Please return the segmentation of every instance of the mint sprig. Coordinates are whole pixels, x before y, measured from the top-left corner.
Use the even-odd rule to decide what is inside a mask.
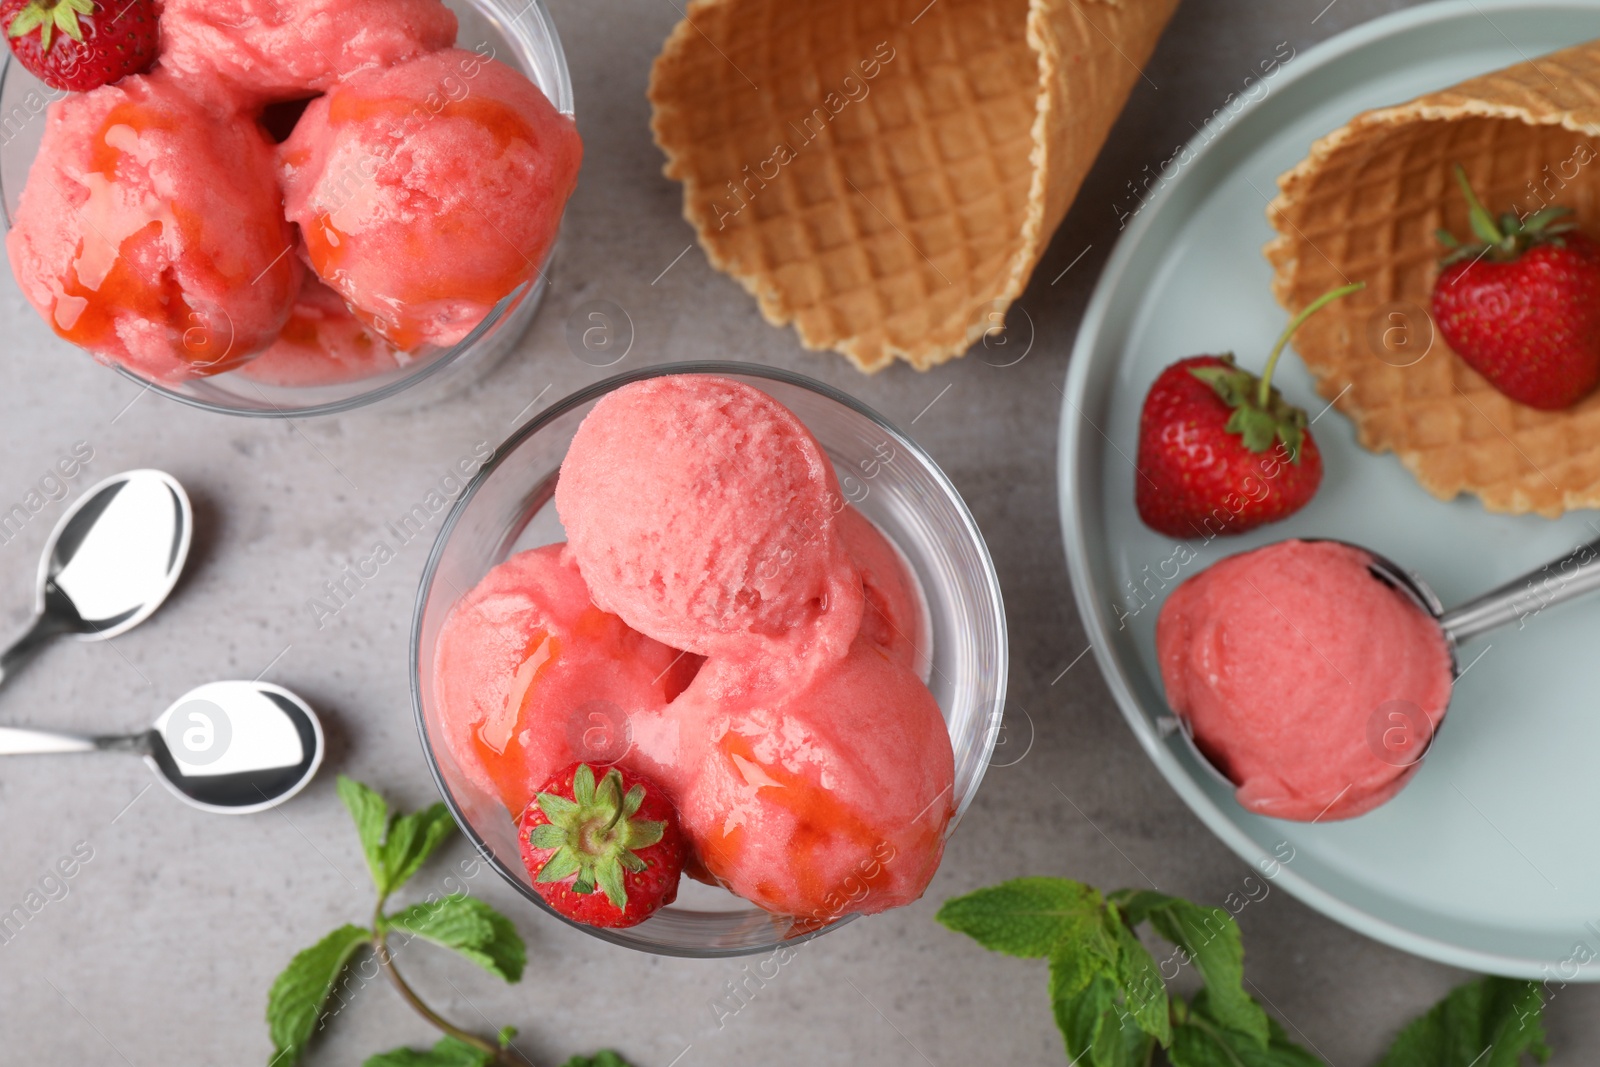
[[[1153,892],[1126,889],[1104,894],[1085,884],[1062,878],[1032,877],[1013,880],[946,901],[935,918],[949,929],[966,934],[988,949],[1017,957],[1049,960],[1049,997],[1069,1062],[1087,1067],[1148,1067],[1160,1053],[1172,1067],[1326,1067],[1320,1057],[1290,1041],[1285,1031],[1244,988],[1242,936],[1235,920],[1224,910]],[[1543,992],[1537,983],[1490,977],[1463,985],[1403,1031],[1378,1067],[1519,1067],[1529,1055],[1541,1063],[1549,1056],[1542,1027]],[[1163,966],[1170,961],[1194,968],[1204,987],[1187,1000],[1166,988]],[[1160,965],[1138,935],[1144,925],[1174,948]]]
[[[482,900],[458,893],[414,903],[390,914],[384,910],[390,896],[407,882],[456,828],[443,803],[411,814],[392,813],[386,801],[373,789],[341,775],[337,791],[353,818],[377,895],[370,926],[343,925],[295,956],[275,981],[268,996],[267,1021],[275,1052],[268,1067],[291,1067],[299,1061],[316,1031],[326,1023],[333,994],[357,953],[368,950],[404,1000],[446,1036],[428,1050],[400,1048],[368,1058],[363,1067],[533,1067],[511,1044],[516,1029],[504,1027],[490,1040],[453,1025],[424,1003],[395,967],[388,939],[396,933],[451,949],[511,984],[520,981],[526,965],[526,946],[510,920]],[[566,1067],[629,1067],[617,1054],[608,1050],[591,1057],[575,1057]]]
[[[1542,1024],[1543,997],[1541,988],[1533,982],[1490,976],[1459,986],[1426,1013],[1404,1029],[1378,1067],[1453,1067],[1457,1064],[1475,1064],[1479,1067],[1518,1067],[1527,1056],[1543,1064],[1550,1056]]]

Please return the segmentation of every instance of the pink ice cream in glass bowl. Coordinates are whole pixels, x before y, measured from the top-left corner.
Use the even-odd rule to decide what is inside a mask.
[[[1000,729],[1007,670],[1006,624],[998,583],[979,529],[951,482],[914,442],[859,402],[811,379],[754,364],[702,362],[654,367],[605,380],[550,407],[502,444],[449,512],[422,578],[413,626],[411,677],[420,740],[440,790],[462,829],[509,884],[551,915],[523,858],[517,820],[542,779],[577,761],[643,776],[668,792],[693,854],[673,900],[640,924],[616,930],[573,924],[615,944],[669,956],[720,957],[768,951],[918,898],[982,780]]]
[[[45,86],[6,53],[0,76],[0,186],[13,271],[24,294],[57,334],[139,383],[183,403],[226,414],[267,417],[332,414],[398,396],[409,408],[441,398],[486,373],[517,344],[542,303],[559,220],[581,156],[566,61],[550,15],[539,0],[173,0],[163,6],[161,56],[153,70],[80,95]],[[521,196],[549,204],[548,210],[506,210]],[[59,219],[87,218],[81,233]],[[486,217],[478,202],[499,206]]]

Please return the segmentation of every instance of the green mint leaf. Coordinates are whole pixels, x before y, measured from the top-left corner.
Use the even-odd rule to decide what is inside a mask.
[[[408,1048],[396,1049],[370,1057],[364,1061],[363,1067],[489,1067],[495,1056],[447,1035],[427,1051],[419,1051]]]
[[[337,781],[337,792],[354,821],[371,875],[380,897],[386,897],[390,891],[383,858],[383,844],[390,820],[389,808],[382,796],[368,786],[341,774]]]
[[[502,1049],[507,1048],[518,1033],[517,1027],[508,1025],[501,1028],[497,1033],[496,1038],[497,1042]]]
[[[430,902],[420,902],[385,918],[390,928],[407,932],[456,951],[507,982],[519,982],[525,966],[526,951],[524,942],[509,919],[481,900],[461,894],[455,894]]]
[[[1182,949],[1205,983],[1210,1006],[1209,1013],[1222,1025],[1253,1040],[1258,1047],[1266,1047],[1269,1041],[1269,1022],[1265,1012],[1243,989],[1243,948],[1239,928],[1229,914],[1221,908],[1203,907],[1182,899],[1168,897],[1158,901],[1159,894],[1139,894],[1129,900],[1129,915],[1147,919],[1161,936]]]
[[[383,846],[383,860],[390,892],[398,889],[411,878],[431,854],[455,829],[454,821],[443,803],[436,803],[427,809],[393,819]]]
[[[1069,1062],[1085,1067],[1147,1067],[1155,1040],[1143,1031],[1117,1001],[1117,988],[1114,979],[1099,973],[1080,991],[1069,994],[1058,980],[1057,969],[1052,964],[1051,991],[1053,1013],[1062,1035]]]
[[[316,1028],[332,991],[353,952],[372,937],[370,930],[346,924],[333,931],[315,945],[297,954],[274,982],[269,993],[266,1016],[275,1051],[268,1067],[292,1067],[299,1059]]]
[[[1049,956],[1065,943],[1088,936],[1100,928],[1100,894],[1092,887],[1063,878],[1032,877],[1013,880],[946,901],[935,918],[950,930],[967,934],[986,948],[1021,958],[1040,958]]]
[[[574,1055],[562,1067],[632,1067],[620,1055],[611,1050],[603,1050],[591,1056]]]
[[[1106,906],[1106,924],[1117,946],[1116,978],[1122,989],[1126,1009],[1140,1029],[1152,1036],[1164,1047],[1170,1045],[1172,1038],[1167,989],[1155,961],[1134,933],[1123,921],[1115,903]]]
[[[1402,1031],[1378,1067],[1518,1067],[1527,1055],[1542,1063],[1549,1057],[1542,1022],[1543,997],[1540,987],[1534,982],[1487,976],[1458,987]]]
[[[1201,990],[1188,1005],[1178,1002],[1173,1005],[1175,1020],[1172,1045],[1165,1051],[1173,1067],[1327,1067],[1321,1059],[1290,1041],[1280,1025],[1274,1020],[1268,1019],[1268,1041],[1259,1045],[1253,1036],[1237,1032],[1217,1020],[1208,990]]]

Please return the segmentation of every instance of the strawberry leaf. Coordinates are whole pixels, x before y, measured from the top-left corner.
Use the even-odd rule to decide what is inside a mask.
[[[75,41],[82,43],[83,37],[79,25],[76,11],[67,3],[58,3],[53,12],[53,20],[57,28]]]
[[[45,10],[36,3],[30,3],[13,18],[7,32],[9,37],[15,38],[23,36],[42,25],[47,17]]]

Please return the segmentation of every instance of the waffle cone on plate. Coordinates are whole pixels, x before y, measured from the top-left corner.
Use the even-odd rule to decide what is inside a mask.
[[[1461,237],[1470,234],[1466,205],[1451,173],[1459,162],[1490,212],[1527,214],[1553,203],[1573,208],[1581,230],[1600,233],[1600,44],[1599,40],[1507,68],[1398,106],[1366,112],[1314,144],[1308,157],[1279,179],[1280,193],[1267,211],[1278,234],[1264,249],[1275,270],[1274,293],[1293,312],[1339,284],[1365,280],[1368,288],[1317,313],[1298,333],[1294,344],[1317,381],[1318,392],[1355,421],[1361,445],[1375,452],[1393,451],[1429,492],[1442,499],[1473,492],[1490,511],[1558,516],[1568,509],[1600,506],[1600,393],[1562,411],[1535,411],[1504,396],[1448,349],[1427,313],[1441,249],[1434,232],[1440,226]]]
[[[1178,0],[692,0],[654,65],[650,86],[655,138],[667,156],[666,173],[684,184],[684,210],[712,264],[740,281],[775,326],[793,322],[806,348],[839,350],[864,371],[877,371],[898,357],[923,370],[961,354],[1000,318],[1024,287],[1106,137]]]

